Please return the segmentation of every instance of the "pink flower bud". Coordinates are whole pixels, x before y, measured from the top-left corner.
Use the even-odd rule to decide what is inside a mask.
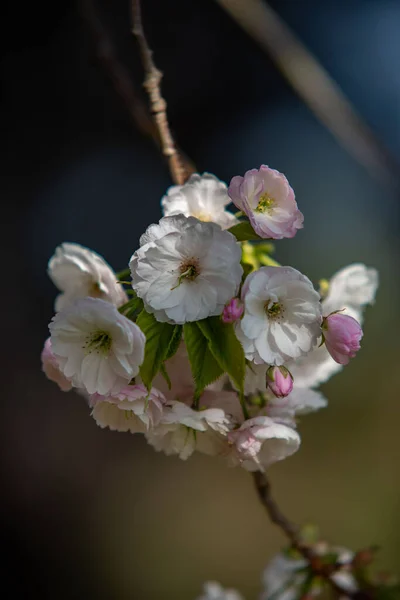
[[[272,392],[275,396],[280,398],[288,396],[292,392],[293,388],[293,378],[291,374],[288,369],[283,366],[272,366],[267,370],[266,377],[266,382],[268,387]]]
[[[60,369],[56,358],[53,353],[51,344],[51,340],[52,339],[48,338],[45,343],[42,353],[41,352],[42,369],[49,380],[57,383],[61,391],[69,391],[72,389],[72,385],[70,381],[64,376]]]
[[[363,335],[362,329],[359,323],[352,317],[339,313],[333,313],[324,318],[322,327],[326,348],[334,360],[338,363],[344,365],[348,365],[350,358],[354,357],[360,348],[360,341]]]
[[[222,317],[222,321],[225,323],[233,323],[239,319],[242,316],[244,308],[242,303],[239,298],[234,297],[230,300],[228,304],[226,304],[223,310]]]

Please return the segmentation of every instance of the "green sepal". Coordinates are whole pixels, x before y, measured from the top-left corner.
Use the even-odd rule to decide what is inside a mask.
[[[263,239],[255,233],[249,221],[243,221],[227,230],[234,235],[239,242],[251,240],[257,240],[259,241]]]

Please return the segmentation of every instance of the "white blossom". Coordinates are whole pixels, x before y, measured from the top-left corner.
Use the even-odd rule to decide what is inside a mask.
[[[242,291],[242,297],[245,307],[244,317],[236,325],[236,333],[244,348],[246,358],[257,363],[264,362],[271,365],[281,365],[291,358],[297,358],[310,352],[316,345],[321,334],[322,313],[319,294],[315,291],[309,279],[298,271],[290,267],[263,267],[247,276]]]
[[[335,311],[345,309],[343,313],[354,318],[361,324],[363,320],[363,315],[365,306],[373,303],[378,285],[378,275],[377,271],[362,264],[354,264],[342,269],[333,276],[329,283],[328,293],[322,301],[323,314],[328,315]],[[333,375],[341,370],[342,366],[333,360],[325,346],[314,349],[309,355],[286,364],[293,376],[297,384],[301,387],[315,387],[326,381]]]
[[[212,456],[220,456],[224,457],[230,454],[231,448],[227,433],[241,424],[244,420],[243,410],[240,403],[237,393],[232,391],[224,391],[216,389],[217,386],[211,385],[202,395],[199,402],[199,408],[201,412],[207,409],[214,409],[223,410],[226,419],[224,427],[215,428],[211,426],[203,433],[196,438],[196,450],[202,453]]]
[[[300,445],[300,439],[299,435],[293,428],[278,422],[270,417],[262,416],[257,416],[244,421],[239,428],[229,432],[228,436],[229,440],[233,446],[233,452],[227,457],[231,464],[241,464],[246,470],[251,471],[264,470],[274,463],[284,459],[297,451]]]
[[[107,427],[111,430],[123,432],[144,433],[151,427],[157,426],[161,420],[163,412],[163,406],[166,402],[164,395],[154,387],[149,392],[143,384],[125,386],[120,392],[105,396],[98,394],[93,394],[90,398],[90,404],[93,408],[92,415],[99,426],[103,428]]]
[[[264,571],[263,576],[263,583],[264,589],[262,594],[260,600],[271,600],[271,598],[278,600],[296,600],[300,590],[306,579],[306,573],[307,561],[304,559],[290,557],[280,553],[271,559]]]
[[[87,298],[77,301],[71,306],[56,314],[49,326],[53,352],[63,373],[76,387],[83,388],[90,394],[98,393],[103,395],[118,392],[137,375],[144,356],[145,336],[137,325],[119,313],[115,306],[102,300],[93,298]]]
[[[243,600],[241,595],[235,590],[231,589],[224,589],[220,584],[216,582],[211,581],[205,583],[203,589],[203,594],[195,600]]]
[[[315,390],[307,388],[300,388],[295,385],[292,391],[286,398],[277,398],[270,395],[266,408],[266,414],[278,421],[288,423],[295,423],[295,417],[317,411],[327,406],[327,401],[323,394]]]
[[[148,441],[155,449],[164,451],[167,455],[176,454],[182,459],[187,459],[196,450],[210,455],[222,454],[224,447],[228,448],[227,433],[244,419],[236,393],[219,391],[205,391],[199,400],[199,409],[195,410],[183,402],[170,401],[164,408],[162,419],[159,425],[147,433],[146,437]],[[189,397],[185,400],[189,403]]]
[[[323,313],[325,316],[337,310],[345,309],[343,313],[355,318],[361,325],[363,318],[363,310],[366,305],[374,303],[376,293],[378,286],[378,272],[373,268],[369,268],[362,264],[358,263],[347,266],[337,272],[331,279],[329,283],[328,293],[323,300]]]
[[[148,442],[158,451],[164,451],[165,454],[170,455],[177,454],[181,459],[185,460],[190,457],[196,448],[196,442],[199,432],[205,432],[210,428],[220,433],[227,432],[229,423],[228,419],[222,409],[208,409],[200,411],[195,410],[181,402],[172,402],[167,405],[163,415],[162,422],[155,428],[147,433],[146,437]]]
[[[201,221],[218,223],[223,229],[229,228],[239,222],[233,214],[226,210],[226,206],[231,203],[227,190],[226,184],[213,175],[205,172],[203,175],[196,174],[192,174],[185,184],[170,187],[161,202],[164,216],[171,216],[182,214],[187,217],[191,216],[195,217]]]
[[[234,236],[213,223],[204,223],[195,218],[180,215],[172,217],[163,217],[158,224],[150,226],[140,240],[140,249],[133,254],[130,263],[133,288],[144,302],[146,310],[154,314],[157,320],[181,324],[221,314],[224,306],[237,292],[243,272],[240,262],[241,258],[241,248]]]
[[[48,275],[62,293],[56,298],[55,311],[63,310],[77,299],[89,296],[105,300],[119,307],[127,301],[127,296],[122,286],[117,283],[116,274],[100,255],[76,243],[64,243],[56,248],[55,253],[48,263]]]

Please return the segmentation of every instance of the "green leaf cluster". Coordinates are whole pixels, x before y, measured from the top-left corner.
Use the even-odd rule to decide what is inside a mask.
[[[206,386],[212,383],[224,373],[229,375],[241,394],[243,393],[243,386],[245,374],[245,358],[243,349],[235,334],[233,325],[223,323],[219,316],[215,316],[195,322],[184,324],[184,336],[195,385],[195,395],[198,399]]]
[[[140,368],[140,376],[145,386],[150,389],[153,381],[158,372],[162,373],[170,387],[170,380],[164,363],[177,352],[183,333],[195,385],[195,399],[199,398],[206,387],[220,377],[223,373],[227,373],[242,395],[246,367],[243,349],[235,334],[233,324],[225,324],[218,316],[180,325],[174,325],[158,322],[152,314],[148,313],[143,309],[138,316],[136,322],[146,337],[144,361]]]

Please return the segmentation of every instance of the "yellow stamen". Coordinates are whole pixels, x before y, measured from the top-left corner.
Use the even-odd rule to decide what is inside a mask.
[[[260,195],[258,204],[256,208],[256,212],[264,213],[269,211],[274,206],[275,202],[274,198],[269,195],[267,192],[264,193]]]

